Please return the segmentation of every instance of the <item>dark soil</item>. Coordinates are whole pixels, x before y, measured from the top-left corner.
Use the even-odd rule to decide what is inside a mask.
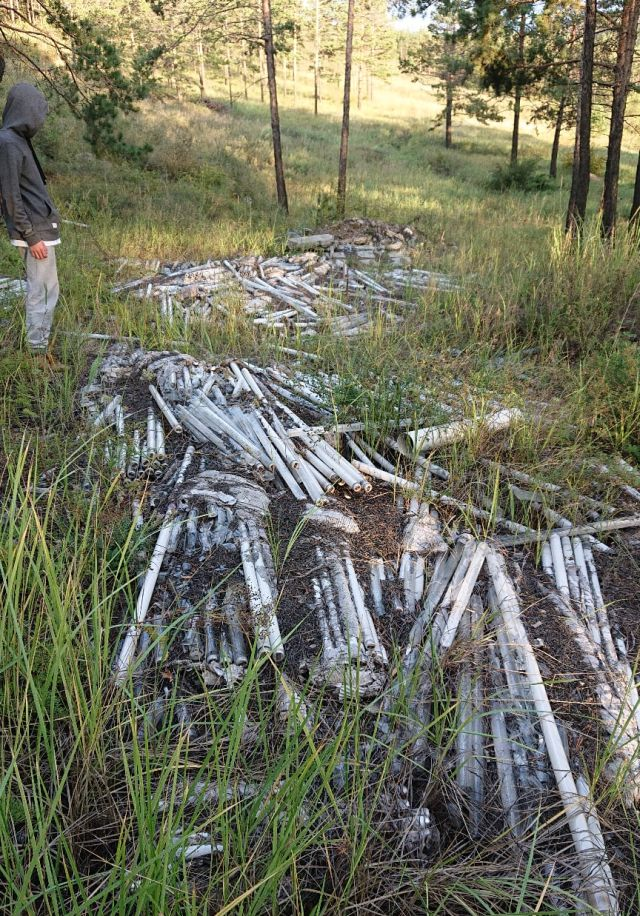
[[[320,526],[309,522],[295,535],[300,518],[301,504],[285,492],[272,497],[271,510],[274,531],[277,535],[282,559],[287,555],[280,573],[281,590],[278,607],[278,618],[283,635],[287,636],[287,665],[293,673],[297,673],[301,663],[311,660],[321,651],[322,645],[313,610],[313,599],[310,577],[318,570],[314,550],[316,545],[330,544],[336,536],[347,543],[360,581],[367,595],[369,591],[369,561],[375,557],[397,562],[403,522],[402,513],[396,508],[391,491],[378,485],[370,494],[354,494],[345,487],[338,488],[329,506],[354,517],[361,531],[356,535],[337,534],[328,526]],[[388,646],[399,639],[407,624],[407,620],[389,611],[384,619],[383,634],[388,636]]]
[[[600,560],[596,557],[604,599],[607,603],[609,615],[612,625],[617,627],[625,639],[631,668],[640,666],[640,545],[636,543],[632,545],[630,540],[621,540],[620,545],[614,556],[608,556]]]

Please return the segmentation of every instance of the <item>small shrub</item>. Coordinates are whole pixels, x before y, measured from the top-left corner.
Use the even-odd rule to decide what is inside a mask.
[[[149,158],[148,165],[150,169],[162,172],[170,179],[175,181],[183,177],[192,175],[197,172],[199,164],[197,148],[194,142],[193,132],[184,131],[169,138],[165,142],[154,147],[153,152]]]
[[[497,166],[493,171],[487,183],[489,189],[497,191],[517,190],[527,192],[542,191],[550,189],[551,184],[547,176],[537,171],[539,163],[534,159],[524,159],[514,163],[510,163],[505,166]]]
[[[603,177],[605,172],[606,164],[606,158],[605,154],[595,153],[592,150],[590,158],[590,173],[598,177]]]
[[[604,175],[606,163],[606,155],[595,152],[592,148],[590,156],[590,174],[600,177]],[[564,169],[570,171],[573,166],[573,149],[568,149],[561,155],[561,164]]]
[[[428,163],[430,168],[435,174],[447,177],[451,175],[453,171],[450,160],[444,152],[439,152],[429,158]]]
[[[593,433],[606,447],[619,449],[633,460],[637,460],[640,449],[640,353],[633,342],[620,338],[584,360],[583,371],[582,405]]]
[[[316,203],[316,223],[321,226],[331,221],[336,219],[337,215],[335,195],[334,191],[323,190],[318,193]]]

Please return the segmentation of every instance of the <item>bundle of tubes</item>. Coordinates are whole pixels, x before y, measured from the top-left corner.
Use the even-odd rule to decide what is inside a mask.
[[[184,364],[178,369],[170,357],[159,372],[156,399],[168,423],[186,429],[198,443],[211,443],[224,459],[257,472],[287,488],[297,500],[319,502],[337,486],[346,486],[355,492],[369,492],[372,486],[361,473],[320,435],[294,412],[294,407],[321,411],[320,399],[301,378],[295,384],[276,370],[254,370],[231,361],[228,369],[209,374]]]
[[[346,547],[339,551],[318,546],[315,550],[316,570],[311,580],[314,606],[322,640],[321,658],[312,671],[312,676],[316,682],[333,686],[341,696],[356,692],[362,696],[378,695],[384,686],[388,655],[378,633],[361,584],[358,577],[351,557]]]
[[[614,635],[600,585],[598,574],[591,547],[585,538],[564,536],[555,532],[542,546],[541,563],[551,587],[541,589],[562,617],[587,668],[591,673],[599,705],[599,715],[611,738],[612,750],[608,766],[625,790],[627,799],[631,802],[640,799],[640,701],[637,684],[629,663],[624,638],[618,632]]]
[[[503,557],[492,549],[487,556],[488,569],[491,580],[490,598],[493,612],[499,615],[498,633],[503,628],[502,640],[510,662],[503,668],[512,678],[511,699],[520,695],[521,701],[530,703],[537,716],[544,743],[574,845],[578,867],[576,891],[594,912],[612,914],[619,913],[617,893],[608,860],[601,828],[584,776],[576,776],[563,736],[552,709],[536,657],[522,620],[522,610],[513,582],[508,574]],[[516,784],[513,741],[510,756],[505,749],[502,758],[504,775],[501,781],[503,800],[511,791],[511,782]]]
[[[498,408],[471,421],[461,420],[411,431],[408,420],[398,421],[400,435],[385,437],[386,455],[371,446],[362,435],[363,424],[334,424],[322,391],[316,387],[321,372],[311,376],[298,370],[291,375],[273,367],[263,368],[231,360],[226,366],[209,368],[182,354],[118,353],[117,349],[100,371],[110,382],[144,372],[155,379],[148,387],[151,403],[142,410],[147,412],[147,438],[136,429],[123,435],[123,407],[119,393],[102,405],[93,393],[103,393],[100,385],[87,386],[82,398],[99,430],[105,423],[117,436],[105,445],[111,458],[131,477],[143,474],[160,477],[166,454],[165,435],[188,435],[197,445],[212,446],[225,466],[234,465],[275,481],[277,488],[286,488],[297,500],[318,503],[344,485],[355,493],[371,491],[370,478],[392,484],[427,501],[472,515],[478,520],[510,532],[503,542],[517,544],[541,539],[541,531],[506,516],[488,501],[486,509],[432,486],[433,478],[447,483],[450,472],[433,460],[433,452],[474,434],[496,432],[523,421],[519,410]],[[559,526],[572,534],[571,520],[547,504],[543,494],[573,498],[569,491],[493,462],[488,463],[505,478],[511,503],[521,503],[539,513],[541,523]],[[589,519],[588,541],[592,549],[607,552],[610,548],[590,533],[637,524],[635,518],[600,518],[618,511],[599,500],[582,496],[579,501]],[[422,579],[422,559],[406,556],[402,562],[401,579],[407,583],[405,602],[410,610],[412,589],[420,590]],[[337,449],[331,437],[333,427],[341,437],[348,455]],[[324,377],[322,382],[327,390],[337,379]],[[312,415],[317,426],[301,417]],[[519,486],[528,481],[530,488]]]
[[[0,276],[0,303],[4,299],[24,294],[26,287],[25,281],[4,276]]]
[[[121,395],[117,394],[100,410],[94,402],[90,404],[89,413],[93,428],[97,430],[105,429],[115,434],[108,437],[104,444],[104,454],[107,462],[111,463],[130,479],[149,476],[158,479],[164,476],[167,457],[163,419],[151,405],[146,410],[146,423],[141,431],[137,414],[125,414]],[[126,420],[131,421],[127,428]]]
[[[246,257],[166,269],[154,276],[119,284],[113,292],[132,294],[158,303],[159,317],[164,324],[171,326],[179,319],[186,328],[194,317],[205,321],[229,311],[229,298],[238,300],[255,325],[278,331],[291,331],[302,336],[314,334],[320,322],[337,335],[352,336],[370,331],[381,320],[394,323],[403,319],[389,309],[389,305],[402,305],[411,291],[429,288],[448,292],[459,287],[444,275],[408,267],[385,272],[381,280],[347,263],[343,254],[336,253],[319,255],[308,251],[303,254],[277,258]]]
[[[422,290],[429,289],[436,289],[444,291],[455,291],[461,288],[454,280],[446,275],[428,270],[396,268],[383,274],[385,279],[392,286],[410,289],[414,288]]]
[[[508,539],[483,540],[458,527],[461,512],[492,523],[495,511],[470,505],[432,487],[432,478],[447,482],[447,469],[433,463],[432,452],[480,430],[504,429],[521,418],[517,411],[495,411],[471,424],[458,421],[412,431],[409,421],[401,421],[381,452],[365,439],[363,423],[343,424],[337,429],[351,461],[336,446],[331,418],[312,376],[232,361],[221,367],[208,367],[185,355],[113,349],[100,368],[100,380],[85,387],[82,397],[95,435],[108,437],[109,453],[126,476],[137,477],[144,462],[152,484],[133,502],[134,525],[142,531],[148,507],[161,514],[148,567],[142,576],[133,619],[127,623],[114,666],[115,681],[122,684],[130,677],[138,694],[151,682],[156,692],[144,715],[152,727],[171,721],[194,738],[201,733],[191,698],[198,686],[233,686],[243,677],[251,657],[267,653],[278,666],[288,661],[277,614],[281,590],[266,528],[271,496],[288,491],[300,505],[299,519],[309,534],[309,590],[299,613],[318,624],[319,657],[303,659],[312,683],[341,696],[379,697],[386,734],[403,749],[393,777],[425,761],[435,665],[443,664],[444,678],[455,679],[459,717],[450,761],[472,836],[480,837],[494,814],[491,807],[498,798],[506,832],[520,852],[533,855],[541,811],[556,788],[575,855],[549,881],[559,900],[569,886],[595,912],[616,913],[619,906],[598,815],[567,731],[552,710],[516,587],[497,547]],[[544,583],[534,570],[530,576],[579,650],[598,712],[611,740],[607,776],[625,787],[627,802],[638,799],[640,744],[640,702],[624,640],[610,620],[593,555],[600,543],[544,501],[570,495],[566,489],[491,461],[491,468],[505,477],[513,501],[531,506],[556,527],[546,534],[509,519],[498,520],[515,544],[540,541]],[[331,494],[353,496],[371,491],[371,479],[390,484],[405,525],[392,557],[367,556],[364,577],[352,558],[360,525]],[[418,851],[434,834],[428,810],[409,805],[410,782],[390,821],[402,822],[407,844]],[[279,670],[275,703],[281,722],[294,717],[307,728],[314,720],[294,683]],[[389,660],[380,630],[403,619],[411,628],[401,663],[388,691]],[[617,512],[601,500],[580,497],[594,533],[633,524],[637,519],[605,518]],[[141,413],[128,409],[113,388],[131,378],[145,377],[149,396]],[[399,697],[408,697],[410,716],[388,716]],[[172,702],[164,670],[172,671],[179,699]],[[136,437],[136,416],[147,420]],[[544,859],[544,843],[534,857]]]
[[[138,598],[134,622],[128,627],[114,666],[114,678],[121,685],[132,671],[139,678],[148,664],[175,666],[199,672],[207,685],[212,686],[225,682],[230,686],[242,678],[252,651],[243,632],[242,619],[251,620],[256,653],[270,653],[277,662],[284,660],[284,649],[276,616],[277,582],[274,564],[263,524],[269,501],[263,489],[251,481],[229,474],[204,470],[185,481],[185,476],[193,457],[193,448],[189,447],[180,465],[173,491],[174,501],[167,511]],[[191,588],[190,581],[194,560],[199,566],[215,549],[223,551],[225,572],[220,575],[220,595],[215,586],[203,593]],[[167,633],[171,638],[173,650],[167,653]],[[163,584],[158,597],[155,589],[160,579]],[[152,620],[147,619],[153,604]]]
[[[456,641],[465,648],[458,676],[458,726],[455,743],[455,773],[468,813],[470,833],[479,837],[485,825],[493,779],[490,769],[495,768],[498,793],[506,826],[514,843],[530,856],[538,841],[538,813],[546,804],[551,786],[555,783],[575,852],[575,867],[555,876],[557,893],[575,894],[597,913],[618,914],[618,900],[599,820],[585,779],[577,770],[577,762],[570,759],[566,735],[553,712],[535,654],[522,619],[522,609],[503,557],[487,543],[463,534],[439,561],[430,581],[423,607],[414,624],[404,658],[403,675],[409,698],[412,694],[406,679],[415,673],[421,682],[429,681],[434,660],[442,657]],[[429,714],[429,704],[423,702],[428,689],[417,690],[421,728]],[[415,763],[417,752],[424,753],[424,743],[417,740],[409,753]]]

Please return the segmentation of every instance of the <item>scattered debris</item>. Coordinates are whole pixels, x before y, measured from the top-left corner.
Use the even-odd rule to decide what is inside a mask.
[[[378,262],[385,260],[397,267],[411,267],[410,251],[418,240],[418,235],[414,227],[388,224],[383,221],[363,218],[350,218],[330,227],[327,231],[319,233],[290,234],[287,241],[288,248],[295,250],[326,249],[331,256],[341,258],[352,257],[364,262]]]
[[[6,277],[0,277],[0,303],[14,297],[24,295],[26,291],[26,282],[21,279]]]
[[[287,244],[290,249],[303,251],[312,250],[318,248],[329,248],[335,241],[334,236],[328,233],[322,234],[314,234],[302,236],[290,235],[287,240]]]
[[[391,326],[403,320],[402,310],[412,304],[412,295],[428,289],[450,292],[460,288],[452,279],[442,274],[412,268],[407,245],[416,238],[411,227],[392,227],[373,221],[349,220],[339,226],[363,223],[359,232],[327,233],[293,236],[288,239],[289,248],[304,252],[286,257],[265,258],[250,256],[198,264],[172,264],[161,267],[159,261],[120,262],[119,270],[128,263],[152,271],[148,276],[116,285],[113,292],[130,294],[158,302],[160,320],[171,326],[178,320],[188,324],[193,318],[204,319],[230,314],[239,307],[251,316],[255,325],[285,333],[291,332],[304,337],[315,334],[320,325],[342,336],[353,336],[372,330],[381,322]],[[369,267],[368,273],[356,267],[355,263]]]
[[[513,423],[523,418],[520,410],[515,409],[501,409],[481,418],[460,420],[446,425],[410,431],[405,434],[411,447],[419,453],[430,452],[440,447],[463,440],[480,429],[492,432],[507,428]]]
[[[219,100],[208,97],[200,99],[200,102],[211,111],[220,114],[228,114],[231,110],[229,103],[223,102]]]
[[[139,591],[134,621],[125,621],[114,668],[114,679],[146,698],[146,727],[158,728],[167,715],[165,672],[179,685],[173,724],[194,739],[204,739],[196,711],[202,689],[233,689],[260,655],[272,660],[280,724],[293,716],[307,729],[325,720],[324,700],[361,694],[377,710],[394,762],[380,797],[382,831],[393,834],[398,851],[414,859],[428,860],[438,839],[437,827],[418,789],[430,764],[426,730],[432,720],[433,670],[437,666],[458,700],[458,727],[450,761],[461,815],[475,838],[506,830],[512,843],[549,879],[550,892],[571,912],[577,899],[598,913],[619,913],[618,891],[580,742],[566,705],[555,705],[546,629],[535,618],[542,614],[550,633],[563,632],[610,751],[606,776],[622,788],[629,805],[640,799],[640,704],[634,667],[602,592],[593,550],[609,553],[613,549],[592,535],[640,525],[640,518],[602,502],[599,493],[578,503],[591,522],[575,527],[564,513],[568,490],[493,460],[484,463],[492,507],[478,493],[478,506],[454,493],[451,471],[431,461],[431,451],[439,450],[446,465],[446,445],[475,433],[497,436],[511,424],[527,422],[523,413],[493,404],[472,422],[454,414],[446,425],[413,429],[407,421],[399,421],[396,434],[373,447],[362,435],[362,423],[335,425],[315,381],[305,373],[232,360],[210,367],[185,354],[148,352],[115,345],[81,395],[90,428],[104,440],[104,459],[128,481],[147,480],[144,500],[133,504],[133,525],[156,524],[155,545]],[[379,498],[385,499],[381,513],[396,526],[366,550],[362,546],[383,517],[368,518]],[[638,473],[627,465],[615,477],[621,502],[632,499],[626,480]],[[553,839],[539,833],[538,814],[544,808],[557,822]],[[209,837],[183,845],[208,855],[220,847]],[[339,798],[347,784],[343,764],[337,764],[331,783]],[[288,544],[275,533],[274,518],[288,519]],[[193,791],[214,798],[218,789],[214,777]],[[508,496],[509,514],[500,504],[500,493]],[[539,557],[527,547],[542,542]],[[398,666],[393,651],[404,643]]]

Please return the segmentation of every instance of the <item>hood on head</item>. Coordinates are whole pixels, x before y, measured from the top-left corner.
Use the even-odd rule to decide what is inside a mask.
[[[41,91],[31,84],[23,82],[14,85],[9,91],[4,109],[2,126],[6,129],[12,129],[26,138],[31,138],[43,126],[48,110],[48,103]]]

